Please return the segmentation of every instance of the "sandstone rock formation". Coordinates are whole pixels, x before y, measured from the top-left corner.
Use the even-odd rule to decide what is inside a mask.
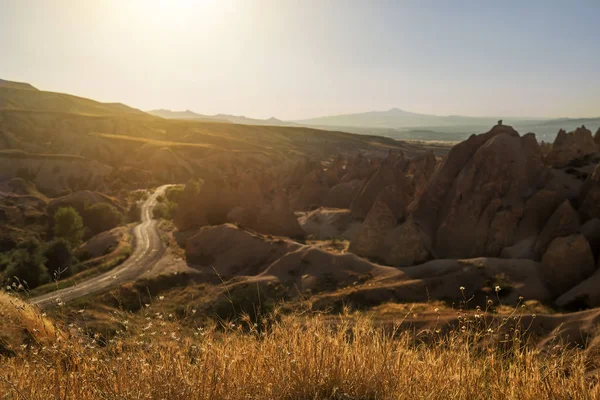
[[[416,223],[432,241],[434,255],[439,258],[456,258],[499,255],[502,249],[515,243],[515,233],[523,215],[527,199],[546,184],[549,174],[542,161],[541,152],[533,135],[519,136],[517,132],[509,126],[501,125],[482,135],[473,135],[466,141],[455,146],[435,173],[430,183],[416,202],[413,214]]]
[[[323,207],[349,209],[353,200],[358,194],[364,185],[366,181],[358,179],[354,179],[346,182],[339,183],[333,186],[328,192],[322,203]]]
[[[388,232],[385,239],[384,245],[386,249],[383,256],[384,262],[389,265],[406,266],[423,263],[432,257],[430,250],[431,246],[429,239],[417,224],[412,217],[408,217],[407,221]]]
[[[595,271],[595,261],[590,246],[585,238],[581,233],[568,236],[555,238],[549,245],[542,258],[541,264],[542,272],[545,282],[552,293],[556,296],[564,293],[590,276]]]
[[[261,272],[269,264],[284,255],[299,248],[301,245],[290,241],[278,239],[268,239],[261,235],[228,224],[201,228],[198,233],[187,240],[185,246],[186,257],[189,263],[196,268],[206,268],[210,270],[214,269],[222,276],[226,278],[238,275],[255,275]]]
[[[282,192],[278,192],[270,203],[263,206],[258,216],[255,228],[258,232],[294,238],[301,238],[305,236],[305,233],[301,227],[293,211],[290,206],[286,193]]]
[[[292,209],[300,211],[318,207],[322,204],[330,189],[327,183],[327,177],[320,167],[313,170],[305,176],[298,191],[291,196]]]
[[[600,219],[595,218],[588,221],[581,226],[581,232],[585,237],[590,245],[595,259],[597,260],[600,254]]]
[[[572,235],[578,231],[580,226],[579,222],[579,218],[576,212],[573,208],[568,200],[565,200],[555,211],[550,218],[540,233],[534,247],[534,252],[537,260],[541,259],[548,246],[555,238]]]
[[[593,218],[600,218],[600,164],[597,165],[592,174],[585,183],[582,189],[579,200],[580,205],[578,212],[583,221]]]
[[[552,166],[558,168],[565,167],[572,161],[593,153],[597,151],[597,146],[591,132],[583,126],[578,128],[573,132],[567,133],[561,129],[558,134],[552,146],[552,150],[546,157],[547,162]]]
[[[349,240],[353,240],[356,234],[361,228],[361,223],[353,219],[348,209],[339,209],[319,208],[300,217],[298,220],[303,230],[314,239],[319,240],[342,239]]]
[[[349,251],[362,256],[377,259],[383,259],[384,255],[387,251],[384,241],[388,233],[397,223],[397,217],[384,200],[379,199],[373,204],[366,218],[349,247]]]

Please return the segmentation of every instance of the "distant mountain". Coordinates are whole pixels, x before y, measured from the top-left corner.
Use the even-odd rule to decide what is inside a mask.
[[[148,115],[139,110],[120,103],[103,103],[80,97],[67,94],[39,90],[29,84],[0,80],[0,110],[20,110],[50,112],[58,112],[96,116],[131,115],[147,116]]]
[[[190,110],[182,111],[175,111],[163,109],[154,110],[148,111],[149,114],[168,119],[182,119],[205,120],[224,122],[247,125],[256,125],[287,126],[294,126],[295,124],[291,122],[286,122],[273,117],[268,119],[255,119],[242,116],[237,116],[224,114],[210,115],[204,115],[196,113]]]
[[[472,117],[452,115],[448,116],[441,116],[415,113],[395,108],[385,111],[374,111],[362,113],[338,115],[293,121],[298,124],[313,126],[335,126],[385,128],[393,129],[408,128],[418,128],[462,126],[468,127],[472,126],[485,127],[495,124],[500,117],[493,116],[489,117]],[[534,118],[513,118],[503,118],[512,121],[537,120]]]

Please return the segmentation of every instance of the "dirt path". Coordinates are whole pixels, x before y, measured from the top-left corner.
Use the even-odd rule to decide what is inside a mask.
[[[152,219],[152,209],[157,203],[157,197],[161,196],[170,185],[162,185],[143,204],[141,210],[141,223],[135,227],[133,232],[136,244],[134,252],[123,264],[103,274],[96,276],[67,288],[48,293],[31,299],[30,302],[44,308],[58,301],[67,302],[83,296],[100,292],[115,287],[139,277],[149,270],[160,258],[165,251],[157,229],[157,221]]]

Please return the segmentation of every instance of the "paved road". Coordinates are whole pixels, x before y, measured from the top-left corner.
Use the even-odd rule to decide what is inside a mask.
[[[128,259],[119,266],[103,274],[96,276],[70,287],[52,292],[30,299],[30,303],[35,304],[43,308],[59,301],[67,302],[80,297],[110,289],[137,278],[150,269],[160,258],[165,251],[157,229],[157,221],[152,219],[152,209],[157,203],[157,197],[164,194],[165,190],[172,185],[165,185],[158,188],[144,203],[141,208],[141,223],[134,228],[133,232],[136,243],[134,251]]]

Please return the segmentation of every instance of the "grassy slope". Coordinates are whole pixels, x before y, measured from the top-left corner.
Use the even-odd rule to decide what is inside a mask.
[[[559,347],[547,352],[538,351],[524,344],[525,335],[511,331],[506,337],[496,325],[477,324],[471,314],[466,329],[454,330],[443,336],[434,332],[402,333],[374,326],[367,317],[339,315],[333,324],[324,324],[321,319],[309,316],[267,317],[257,325],[248,319],[237,325],[229,324],[197,326],[194,322],[192,309],[181,321],[162,310],[159,299],[147,307],[139,319],[121,311],[111,314],[120,332],[105,348],[102,337],[87,337],[75,332],[68,340],[46,348],[34,347],[14,358],[0,359],[0,392],[11,398],[142,399],[405,399],[425,398],[432,399],[519,399],[566,398],[592,399],[600,396],[598,380],[586,372],[595,366],[584,352]],[[87,309],[76,313],[81,320],[95,318]]]

